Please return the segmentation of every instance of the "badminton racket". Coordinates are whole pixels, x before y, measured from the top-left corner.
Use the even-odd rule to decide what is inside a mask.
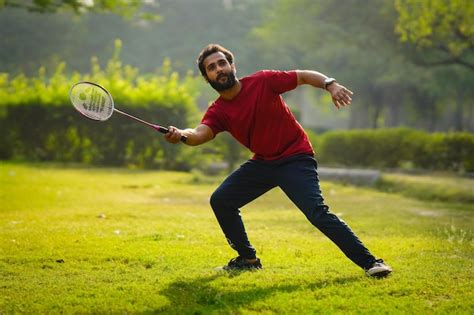
[[[109,119],[114,112],[140,123],[141,123],[157,131],[165,134],[169,132],[168,129],[159,125],[153,124],[115,108],[112,96],[105,88],[95,83],[86,81],[82,81],[73,85],[70,90],[70,99],[75,109],[87,118],[97,121],[105,121]],[[187,138],[186,136],[181,136],[181,141],[186,142]]]

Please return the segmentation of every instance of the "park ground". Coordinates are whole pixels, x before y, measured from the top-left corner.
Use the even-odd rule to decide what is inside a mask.
[[[306,220],[279,189],[275,189],[242,209],[250,239],[256,248],[264,266],[263,270],[256,272],[232,273],[218,272],[213,268],[224,264],[236,254],[228,246],[209,205],[209,197],[220,180],[193,173],[113,169],[4,162],[0,165],[0,314],[19,313],[169,313],[173,314],[358,313],[449,313],[474,314],[473,266],[474,250],[474,212],[472,198],[474,180],[443,175],[418,176],[388,175],[380,188],[358,187],[322,181],[323,193],[332,210],[348,223],[375,255],[384,259],[395,270],[387,279],[370,279]]]

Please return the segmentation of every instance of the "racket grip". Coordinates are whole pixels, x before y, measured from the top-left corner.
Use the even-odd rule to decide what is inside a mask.
[[[156,126],[156,129],[160,132],[164,134],[168,133],[169,131],[167,128],[159,126]]]
[[[165,134],[169,132],[168,128],[162,127],[160,126],[156,129],[158,129],[158,131]],[[187,141],[187,137],[183,135],[180,140],[184,143]]]

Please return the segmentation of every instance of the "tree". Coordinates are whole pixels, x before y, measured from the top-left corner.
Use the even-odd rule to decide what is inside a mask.
[[[269,66],[288,68],[307,68],[319,70],[340,80],[355,91],[354,103],[350,111],[349,128],[369,128],[405,126],[435,130],[472,130],[472,124],[463,117],[472,116],[470,97],[473,77],[471,70],[459,64],[450,64],[443,67],[427,67],[418,62],[421,55],[400,42],[400,35],[394,31],[400,17],[393,0],[346,0],[342,2],[327,0],[277,0],[267,11],[262,25],[254,30],[255,40]],[[436,57],[435,47],[426,47],[423,52],[423,56]],[[468,27],[473,31],[472,18],[466,20],[463,29]],[[463,50],[463,56],[472,55],[472,47]],[[412,3],[431,3],[435,1],[419,1],[413,0]],[[472,6],[465,6],[468,12]],[[472,16],[472,12],[465,15]]]
[[[305,0],[279,0],[268,12],[261,27],[255,29],[254,33],[267,60],[271,62],[277,62],[277,66],[297,68],[303,67],[318,70],[329,75],[334,75],[339,80],[356,91],[357,105],[350,110],[349,128],[375,128],[390,125],[399,125],[403,120],[403,108],[400,104],[401,91],[416,83],[421,73],[407,61],[402,53],[397,37],[392,30],[397,16],[391,1],[369,0],[362,2],[355,0],[345,0],[344,3],[326,0],[317,1]],[[393,119],[389,121],[384,117],[390,114]]]
[[[418,64],[427,65],[446,65],[457,64],[468,68],[474,71],[474,2],[466,0],[432,0],[428,1],[410,0],[397,0],[395,6],[399,15],[396,25],[396,31],[399,35],[401,41],[412,44],[418,53],[416,60]]]
[[[165,57],[170,57],[173,63],[173,67],[183,75],[191,69],[197,71],[195,60],[201,48],[208,43],[217,42],[232,50],[237,55],[238,73],[242,75],[255,71],[258,64],[254,50],[249,49],[247,33],[260,22],[260,11],[268,0],[241,0],[237,1],[219,0],[159,0],[160,24],[134,19],[126,19],[116,14],[92,12],[81,14],[75,14],[70,10],[63,9],[56,14],[45,14],[9,7],[0,10],[0,71],[16,71],[19,66],[25,72],[35,71],[41,65],[53,64],[56,59],[65,60],[72,70],[87,71],[91,56],[98,56],[100,60],[104,60],[111,54],[114,39],[119,38],[123,40],[124,46],[122,57],[125,63],[133,65],[145,72],[153,72]],[[139,10],[148,10],[147,6]]]
[[[31,12],[48,13],[54,13],[62,11],[72,11],[77,14],[88,12],[108,12],[117,14],[128,18],[133,17],[138,13],[138,17],[141,19],[159,19],[159,17],[156,13],[150,13],[150,10],[158,6],[156,5],[154,0],[140,1],[142,0],[116,0],[112,1],[108,0],[25,0],[0,0],[0,10],[6,7],[25,9]],[[139,9],[146,6],[148,13],[143,12],[139,12]]]

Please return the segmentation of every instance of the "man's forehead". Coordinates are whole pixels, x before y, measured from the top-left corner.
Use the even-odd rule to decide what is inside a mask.
[[[216,52],[212,54],[205,58],[204,62],[204,66],[206,66],[212,63],[217,62],[217,61],[222,59],[226,59],[226,56],[221,52]]]

